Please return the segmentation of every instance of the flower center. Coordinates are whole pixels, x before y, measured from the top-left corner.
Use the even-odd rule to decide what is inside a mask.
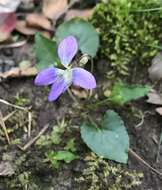
[[[69,85],[72,83],[72,69],[67,69],[65,70],[59,70],[58,73],[59,77],[64,79],[65,83]]]

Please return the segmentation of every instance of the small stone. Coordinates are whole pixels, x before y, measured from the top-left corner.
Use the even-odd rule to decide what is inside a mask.
[[[149,78],[153,81],[157,81],[161,79],[162,79],[162,53],[159,53],[153,58],[151,67],[148,69],[149,74]]]

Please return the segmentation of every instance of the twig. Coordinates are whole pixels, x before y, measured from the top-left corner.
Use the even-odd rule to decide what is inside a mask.
[[[16,110],[12,112],[7,115],[8,116],[3,117],[3,122],[5,122],[6,121],[16,113]]]
[[[0,99],[0,103],[2,103],[12,107],[18,109],[25,111],[29,109],[31,108],[26,108],[19,106],[18,106],[7,101],[2,99]]]
[[[32,120],[32,114],[29,110],[28,115],[28,136],[30,139],[31,134]]]
[[[10,139],[5,125],[3,118],[2,112],[0,110],[0,124],[3,129],[4,132],[7,140],[8,142],[9,145],[10,143]]]
[[[21,150],[25,151],[26,150],[40,138],[46,131],[49,127],[49,124],[47,124],[47,126],[46,124],[38,134],[37,136],[32,139],[25,145],[23,146],[24,147],[18,146]]]
[[[136,158],[146,166],[157,174],[161,176],[162,176],[162,173],[157,170],[154,168],[143,159],[138,155],[131,149],[129,149],[129,153]]]
[[[27,41],[25,39],[24,41],[14,42],[16,43],[8,44],[0,45],[0,49],[11,48],[17,48],[22,46],[26,44]]]
[[[162,142],[162,134],[161,132],[160,139],[158,145],[157,155],[156,157],[156,161],[157,163],[160,155],[160,150]]]

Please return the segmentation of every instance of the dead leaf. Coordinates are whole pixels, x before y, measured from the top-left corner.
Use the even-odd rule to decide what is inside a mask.
[[[88,95],[89,97],[89,92],[85,90],[78,87],[77,89],[77,87],[73,87],[71,90],[73,94],[79,98],[83,99],[87,99]]]
[[[149,71],[149,78],[153,81],[157,81],[161,79],[162,79],[162,53],[159,53],[153,58],[152,63],[152,64],[148,71]]]
[[[0,0],[0,12],[3,13],[8,13],[15,12],[15,11],[20,3],[22,1],[20,0]]]
[[[26,21],[22,20],[21,21],[17,21],[16,27],[15,29],[22,34],[32,36],[33,34],[34,36],[36,32],[39,32],[44,36],[48,38],[52,37],[51,36],[50,32],[38,29],[38,28],[31,27],[27,26]]]
[[[7,40],[10,36],[10,34],[14,29],[16,25],[16,17],[15,13],[0,13],[0,42]]]
[[[160,108],[156,108],[156,112],[160,114],[162,117],[162,107],[158,107]]]
[[[11,78],[24,77],[35,76],[38,72],[36,68],[35,67],[31,67],[23,69],[17,67],[15,68],[14,68],[9,71],[3,72],[5,73],[0,73],[0,78],[4,78],[3,79],[7,78]]]
[[[72,9],[68,11],[65,17],[66,22],[67,21],[71,19],[76,17],[80,17],[86,19],[90,18],[92,16],[93,10],[93,9],[82,10]]]
[[[147,103],[158,105],[162,105],[162,94],[160,94],[154,90],[152,90],[149,94],[148,92],[148,96],[147,94],[148,98]]]
[[[42,10],[44,15],[48,18],[57,20],[68,7],[68,1],[66,0],[44,0],[43,3],[43,10]]]
[[[34,35],[37,31],[37,29],[30,27],[26,25],[26,21],[22,20],[21,21],[17,21],[16,28],[17,31],[25,35]]]
[[[0,163],[0,176],[12,176],[15,172],[10,162],[6,161],[4,161]]]
[[[42,28],[43,29],[50,30],[50,31],[52,30],[52,26],[51,23],[44,15],[36,13],[32,13],[34,14],[29,14],[26,18],[26,24],[30,27]]]

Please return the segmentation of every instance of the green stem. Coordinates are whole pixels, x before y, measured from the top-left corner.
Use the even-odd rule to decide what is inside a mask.
[[[144,9],[139,10],[141,9],[137,10],[139,9],[135,10],[131,10],[131,12],[149,12],[158,11],[162,10],[162,7],[155,7],[157,8]]]
[[[72,93],[70,89],[68,87],[67,91],[69,95],[73,100],[75,102],[78,104],[79,104],[79,102]]]
[[[103,105],[109,101],[109,98],[107,98],[105,99],[100,101],[96,103],[93,103],[93,105],[88,105],[87,107],[91,109],[93,109],[101,105]]]

